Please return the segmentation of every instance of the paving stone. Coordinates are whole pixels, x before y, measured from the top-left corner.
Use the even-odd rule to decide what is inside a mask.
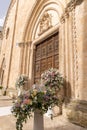
[[[87,129],[76,125],[71,123],[67,121],[63,121],[65,120],[63,116],[59,116],[61,117],[57,117],[52,120],[47,117],[44,117],[44,124],[45,130],[87,130]],[[0,130],[16,130],[15,124],[16,120],[14,116],[13,118],[13,115],[8,115],[10,116],[4,116],[0,117]],[[26,124],[24,122],[24,125],[23,130],[33,130],[33,118],[31,118],[31,120],[30,118]]]
[[[54,119],[52,120],[48,117],[44,116],[44,130],[87,130],[87,128],[84,128],[71,123],[65,118],[62,116],[54,117]],[[16,122],[15,124],[16,120],[15,117],[11,114],[12,115],[0,116],[0,130],[16,130]],[[9,97],[0,97],[0,106],[6,107],[7,106],[12,105],[12,101],[13,100],[9,99]],[[29,119],[26,124],[24,122],[24,125],[23,130],[33,130],[33,117]],[[4,100],[4,105],[3,103]]]

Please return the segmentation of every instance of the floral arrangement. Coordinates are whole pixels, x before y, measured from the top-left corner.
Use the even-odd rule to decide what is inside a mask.
[[[0,89],[3,89],[3,86],[0,86]]]
[[[17,78],[15,86],[18,88],[23,87],[28,81],[28,76],[27,76],[23,74],[21,75]]]
[[[53,90],[59,90],[63,85],[63,78],[59,72],[58,69],[54,68],[51,68],[49,69],[43,73],[42,72],[41,78],[41,82],[47,87],[45,88],[49,88]]]
[[[51,89],[47,90],[41,90],[41,87],[40,89],[34,88],[32,89],[28,92],[24,94],[21,94],[14,103],[13,107],[12,108],[12,112],[17,119],[16,125],[16,129],[18,130],[22,130],[23,126],[23,122],[26,122],[28,118],[30,118],[32,116],[32,112],[36,112],[34,111],[38,110],[40,111],[40,114],[42,114],[46,113],[49,107],[54,107],[55,105],[59,105],[60,102],[59,101],[57,96],[55,96],[55,94]]]
[[[12,112],[17,119],[16,124],[16,129],[18,130],[22,130],[23,126],[23,122],[26,122],[28,118],[30,118],[32,116],[32,112],[34,112],[38,110],[39,110],[40,114],[43,114],[47,112],[49,107],[51,108],[55,106],[55,105],[59,106],[61,105],[63,100],[60,100],[56,93],[56,90],[60,90],[61,86],[63,86],[63,79],[61,75],[60,74],[57,69],[54,69],[52,68],[44,72],[41,76],[41,83],[42,83],[39,87],[35,85],[35,86],[31,87],[33,88],[28,91],[29,92],[24,93],[20,93],[20,96],[19,94],[16,100],[15,100],[12,108]],[[20,76],[17,81],[16,84],[17,87],[23,86],[26,82],[27,80],[28,79],[24,77],[26,76]],[[52,119],[52,116],[51,117]]]

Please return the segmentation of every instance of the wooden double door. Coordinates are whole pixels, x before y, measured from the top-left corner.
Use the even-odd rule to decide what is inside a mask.
[[[55,68],[59,69],[59,37],[58,33],[55,34],[49,37],[48,38],[37,45],[36,46],[35,53],[34,57],[35,55],[34,70],[34,83],[38,83],[40,80],[41,74],[46,70],[50,68]]]

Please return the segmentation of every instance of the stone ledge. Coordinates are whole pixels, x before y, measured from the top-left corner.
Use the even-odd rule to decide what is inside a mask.
[[[0,96],[0,101],[5,101],[12,100],[9,96]]]
[[[11,98],[17,97],[17,90],[12,88],[8,88],[6,91],[6,95],[10,97]]]

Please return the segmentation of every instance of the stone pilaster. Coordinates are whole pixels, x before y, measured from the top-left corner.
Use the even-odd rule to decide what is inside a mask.
[[[29,75],[29,69],[30,61],[31,49],[31,43],[33,42],[29,41],[31,42],[27,42],[27,57],[26,61],[27,59],[26,68],[26,74]]]
[[[23,66],[23,59],[24,47],[24,42],[20,42],[22,43],[18,43],[18,45],[20,48],[20,58],[19,71],[19,75],[22,74]]]
[[[65,58],[65,18],[62,16],[60,20],[61,24],[60,28],[59,29],[59,68],[60,72],[63,76],[64,78],[65,76],[65,70],[64,69],[65,63],[64,59],[65,60],[64,56]]]
[[[20,61],[19,70],[20,70],[19,74],[24,74],[28,75],[29,73],[29,69],[30,55],[30,50],[31,42],[20,42],[22,43],[18,43],[18,44],[20,48]]]

